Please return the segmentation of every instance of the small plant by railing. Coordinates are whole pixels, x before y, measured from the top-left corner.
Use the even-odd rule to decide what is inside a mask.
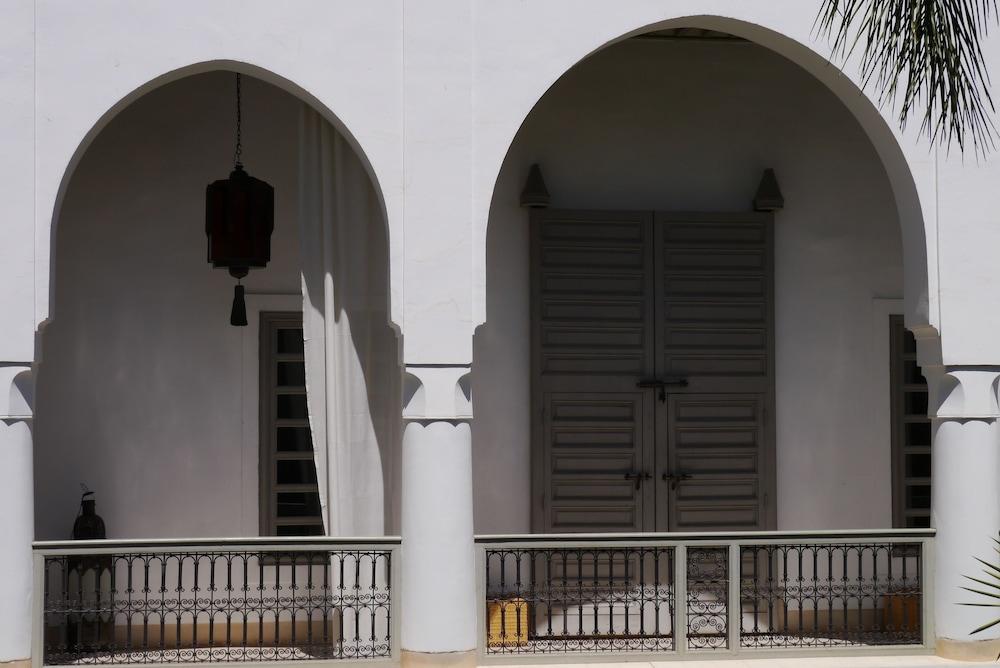
[[[37,543],[35,549],[40,595],[36,654],[47,665],[223,662],[366,659],[394,657],[393,571],[398,560],[398,539],[374,539],[361,542],[321,538],[126,542],[122,541],[84,541],[68,543]]]
[[[925,558],[934,532],[918,531],[862,532],[622,535],[482,537],[479,541],[482,585],[481,654],[485,657],[511,655],[641,653],[679,656],[689,652],[760,652],[770,650],[891,647],[925,651],[932,643],[926,601],[928,584]]]
[[[968,576],[962,576],[985,589],[981,589],[969,587],[961,587],[967,591],[982,596],[985,600],[977,603],[969,602],[963,605],[975,607],[985,607],[1000,608],[1000,565],[990,563],[979,557],[973,558],[983,566],[984,574],[989,580]],[[970,632],[971,635],[977,634],[1000,624],[1000,618],[996,618],[978,627]],[[1000,556],[1000,540],[993,538],[995,544],[994,551]]]

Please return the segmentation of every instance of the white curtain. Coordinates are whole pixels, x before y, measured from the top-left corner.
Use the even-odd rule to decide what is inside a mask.
[[[393,488],[392,466],[397,454],[399,403],[398,347],[387,317],[387,242],[382,213],[368,174],[347,142],[315,111],[304,104],[300,122],[299,211],[307,397],[322,509],[328,536],[373,536],[385,533],[390,501],[384,490]]]

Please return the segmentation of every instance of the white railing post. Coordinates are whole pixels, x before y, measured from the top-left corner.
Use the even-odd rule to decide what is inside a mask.
[[[675,570],[674,578],[675,586],[674,627],[673,631],[675,652],[684,655],[687,651],[687,589],[687,547],[683,544],[679,544],[674,548]]]
[[[728,649],[733,652],[738,651],[740,639],[741,611],[740,590],[740,545],[736,541],[728,544],[728,582],[727,613]]]
[[[45,578],[44,557],[34,552],[32,556],[33,566],[33,586],[31,623],[32,627],[32,637],[31,654],[33,668],[41,668],[44,662],[44,627],[45,621],[44,610],[45,588]]]
[[[930,649],[934,649],[936,642],[935,619],[935,582],[934,578],[935,568],[935,538],[924,538],[920,544],[922,571],[921,575],[922,597],[922,626],[923,644]]]
[[[476,600],[477,604],[476,621],[477,645],[476,649],[477,657],[477,663],[481,663],[487,652],[487,625],[486,614],[488,589],[489,584],[486,580],[486,551],[484,547],[476,544],[475,548],[476,568]]]
[[[391,548],[390,580],[391,584],[389,606],[391,616],[390,625],[391,659],[395,662],[400,661],[401,651],[401,628],[402,628],[400,611],[401,585],[401,547],[396,545]]]

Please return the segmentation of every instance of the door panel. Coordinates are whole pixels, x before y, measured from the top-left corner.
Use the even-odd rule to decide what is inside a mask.
[[[652,370],[652,288],[649,273],[651,258],[652,215],[643,213],[538,211],[532,217],[534,287],[533,304],[536,341],[537,371],[544,388],[561,390],[565,384],[576,387],[577,380],[570,377],[618,376],[625,382],[623,389],[634,389],[634,377]]]
[[[657,371],[661,374],[687,378],[687,386],[672,392],[657,414],[656,453],[658,465],[657,512],[659,529],[677,531],[751,530],[769,528],[770,522],[765,506],[769,500],[772,449],[766,409],[773,397],[772,217],[768,215],[682,214],[656,214],[655,224],[657,304]]]
[[[764,399],[759,395],[688,394],[671,396],[668,405],[669,432],[659,441],[668,445],[666,454],[672,474],[690,476],[683,479],[662,481],[661,494],[666,496],[670,530],[683,531],[754,530],[765,526],[763,485],[765,460]]]
[[[653,485],[627,477],[635,472],[652,471],[652,463],[648,461],[646,442],[653,422],[650,398],[639,392],[627,394],[567,392],[547,394],[543,424],[547,457],[548,490],[546,524],[550,532],[628,532],[645,530],[654,511]]]
[[[645,213],[546,211],[532,213],[532,263],[533,397],[543,405],[535,428],[536,478],[535,530],[550,532],[614,532],[650,530],[656,507],[651,481],[626,476],[653,474],[652,436],[655,420],[652,396],[636,388],[637,379],[650,373],[653,367],[652,250],[652,214]]]
[[[747,391],[768,392],[771,382],[772,283],[771,216],[760,214],[733,215],[715,214],[657,214],[655,228],[657,286],[662,286],[657,295],[657,370],[664,374],[688,376],[690,391],[726,392]]]

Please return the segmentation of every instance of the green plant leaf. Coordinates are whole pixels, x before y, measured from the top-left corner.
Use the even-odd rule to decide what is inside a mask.
[[[977,628],[970,633],[970,635],[975,634],[993,627],[1000,623],[1000,618],[988,623]]]
[[[977,557],[974,557],[975,560],[981,564],[987,567],[986,573],[1000,580],[1000,567],[989,563],[984,560]]]
[[[1000,600],[1000,594],[987,592],[966,587],[962,586],[960,589],[981,595],[993,598]],[[997,607],[1000,607],[1000,604],[997,604]]]
[[[968,602],[959,604],[966,606],[1000,608],[1000,582],[989,581],[963,574],[963,578],[986,587],[991,591],[986,591],[963,586],[958,586],[962,590],[995,600],[983,602]],[[1000,566],[988,562],[978,557],[972,557],[984,567],[983,572],[994,580],[1000,581]],[[982,625],[969,633],[973,635],[994,627],[1000,624],[1000,617]],[[1000,546],[1000,541],[993,537],[993,542]]]
[[[970,142],[980,153],[995,146],[994,104],[989,90],[990,82],[981,43],[998,15],[996,0],[823,0],[815,24],[819,32],[832,40],[833,57],[845,58],[855,52],[859,54],[862,86],[876,88],[880,104],[897,103],[899,126],[904,129],[912,115],[922,115],[921,130],[933,141],[956,142],[962,151]]]
[[[1000,584],[983,580],[969,576],[962,576],[967,579],[985,586],[996,590],[1000,593]]]

